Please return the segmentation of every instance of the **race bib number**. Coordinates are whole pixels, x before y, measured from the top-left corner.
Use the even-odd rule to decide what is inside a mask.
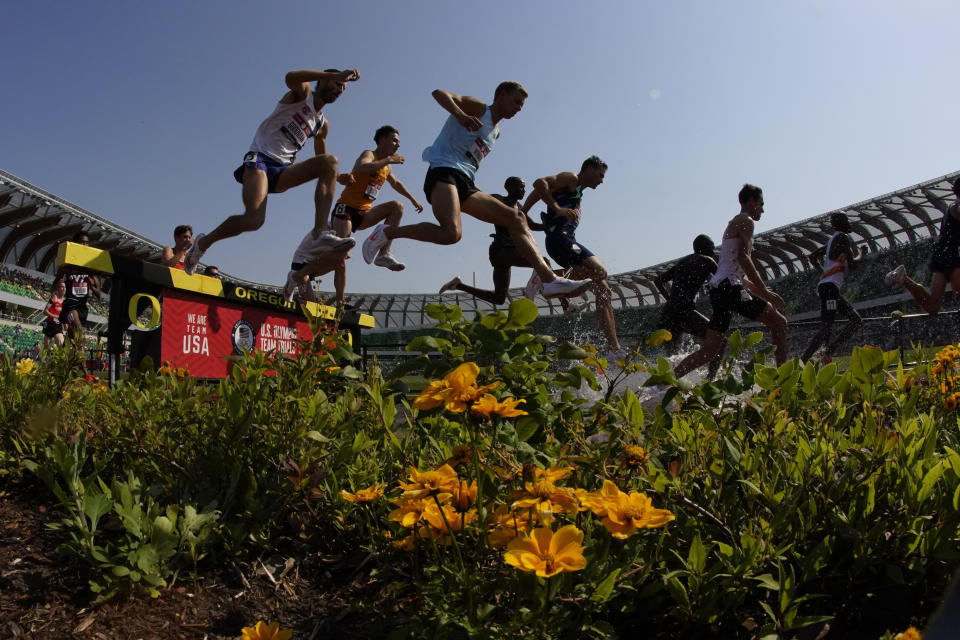
[[[364,192],[365,197],[372,201],[377,198],[382,185],[378,183],[371,181],[367,186]]]
[[[826,309],[829,311],[836,311],[837,309],[837,300],[835,299],[828,299],[826,302]]]
[[[473,145],[468,149],[467,154],[472,163],[476,167],[478,167],[482,161],[489,153],[489,149],[482,139],[478,137],[474,141]]]
[[[79,284],[74,284],[71,288],[73,295],[77,297],[83,297],[87,296],[88,292],[88,288],[86,283]]]

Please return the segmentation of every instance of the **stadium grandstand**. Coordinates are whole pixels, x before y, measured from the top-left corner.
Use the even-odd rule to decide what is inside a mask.
[[[864,316],[884,319],[879,323],[865,323],[860,343],[878,344],[891,336],[889,314],[898,310],[911,315],[920,310],[902,289],[892,290],[882,284],[882,275],[896,264],[905,263],[911,276],[924,283],[929,280],[926,264],[930,246],[951,199],[951,184],[960,174],[956,172],[756,234],[753,255],[758,268],[788,302],[786,311],[791,321],[791,354],[796,354],[817,324],[819,301],[815,291],[820,270],[810,262],[809,254],[825,244],[831,233],[829,219],[834,211],[846,211],[852,225],[851,239],[869,249],[861,267],[847,278],[846,295]],[[57,244],[83,229],[90,237],[92,245],[146,261],[158,261],[163,246],[0,170],[0,324],[20,323],[24,328],[36,329],[42,316],[42,308],[54,276]],[[348,303],[359,311],[374,316],[378,327],[366,335],[370,345],[402,344],[432,324],[424,309],[429,303],[457,304],[469,318],[474,311],[493,309],[490,304],[463,293],[433,294],[348,294]],[[620,333],[638,338],[653,330],[662,300],[653,279],[676,261],[667,262],[609,276]],[[592,313],[573,319],[564,316],[558,302],[537,298],[540,314],[535,329],[562,337],[592,338]],[[919,320],[907,333],[924,342],[956,341],[956,327],[949,313],[939,320]],[[223,276],[241,284],[277,291],[276,286]],[[91,318],[96,324],[105,322],[105,309],[95,309]],[[506,305],[523,295],[522,288],[509,289]],[[701,302],[709,314],[709,303],[702,295]],[[0,349],[6,340],[0,334]]]

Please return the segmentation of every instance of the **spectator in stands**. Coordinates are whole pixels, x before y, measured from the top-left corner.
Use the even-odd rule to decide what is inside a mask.
[[[218,280],[221,276],[218,267],[213,265],[207,265],[203,274],[209,277],[218,278]]]
[[[174,228],[175,245],[172,247],[164,245],[161,262],[166,266],[180,269],[184,268],[184,259],[187,252],[193,243],[193,231],[191,226],[187,225],[180,225]]]
[[[931,284],[929,290],[907,276],[905,267],[902,263],[885,275],[884,282],[889,286],[903,286],[929,315],[936,316],[942,306],[946,285],[950,283],[955,302],[960,292],[960,177],[952,184],[952,189],[957,199],[947,210],[942,219],[937,241],[933,248],[929,264],[931,274]]]
[[[100,282],[97,276],[79,268],[68,267],[60,272],[57,277],[63,277],[66,284],[66,292],[62,306],[60,320],[65,332],[69,332],[78,347],[83,345],[84,327],[88,314],[88,307],[87,302],[91,292],[97,300],[101,297]],[[89,236],[82,231],[74,235],[73,241],[80,244],[89,245]]]
[[[45,320],[43,328],[44,340],[44,348],[49,350],[51,341],[56,342],[56,346],[62,346],[64,341],[63,330],[60,321],[60,317],[63,302],[66,292],[66,285],[63,278],[59,278],[55,280],[51,296],[44,310]]]

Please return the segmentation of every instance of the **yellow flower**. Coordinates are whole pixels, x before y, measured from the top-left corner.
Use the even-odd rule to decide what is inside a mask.
[[[529,512],[525,510],[519,512],[510,510],[506,505],[500,505],[490,515],[487,521],[488,541],[492,548],[503,548],[511,540],[516,538],[521,532],[527,536],[533,527]]]
[[[645,342],[648,346],[656,347],[661,345],[664,342],[672,340],[672,335],[667,329],[658,329],[648,336]]]
[[[627,445],[624,449],[623,454],[624,462],[627,466],[634,467],[645,467],[649,460],[650,454],[643,447],[636,445]]]
[[[467,464],[471,462],[473,451],[468,445],[460,444],[455,446],[451,453],[451,457],[444,461],[444,463],[453,467],[463,464]]]
[[[534,467],[534,477],[537,479],[545,478],[551,482],[556,482],[565,478],[571,474],[576,469],[572,466],[568,466],[564,467],[551,467],[544,470],[539,468]]]
[[[378,485],[380,484],[375,483],[369,487],[359,490],[355,493],[350,493],[344,490],[340,492],[341,497],[352,503],[361,503],[370,502],[382,496],[383,494],[383,488]]]
[[[915,628],[911,626],[905,631],[896,635],[893,640],[921,640],[922,636],[919,631]]]
[[[523,571],[534,572],[540,577],[548,578],[559,573],[582,570],[586,565],[582,547],[583,532],[573,525],[568,525],[561,528],[555,533],[548,527],[535,529],[530,536],[513,539],[508,545],[508,549],[504,556],[506,563]]]
[[[258,621],[254,627],[244,627],[242,630],[242,640],[289,640],[292,635],[292,630],[279,630],[279,623],[275,622],[267,624],[262,621]]]
[[[414,528],[421,520],[426,509],[435,502],[427,496],[422,498],[403,498],[397,502],[397,506],[388,516],[388,520],[400,523],[404,527],[410,529]]]
[[[502,401],[498,401],[492,394],[487,393],[470,407],[472,412],[483,416],[489,419],[493,415],[499,415],[505,417],[515,417],[524,415],[528,415],[528,412],[515,408],[520,404],[526,402],[523,399],[517,400],[513,398],[507,398]]]
[[[414,467],[410,467],[409,483],[398,483],[404,491],[404,497],[419,497],[429,495],[434,495],[441,492],[451,493],[457,485],[457,475],[454,469],[448,464],[444,464],[436,470],[421,472]]]
[[[945,408],[950,411],[956,409],[960,400],[960,393],[953,393],[952,395],[946,396],[943,403]]]
[[[548,525],[553,522],[553,515],[556,511],[574,513],[578,511],[578,501],[575,493],[570,489],[558,487],[548,478],[544,477],[533,482],[524,482],[524,490],[514,491],[510,497],[515,500],[512,504],[512,508],[534,508],[543,524]]]
[[[499,381],[491,384],[480,387],[476,387],[476,379],[479,373],[479,367],[474,363],[468,362],[462,364],[445,376],[442,380],[429,383],[428,387],[414,400],[414,407],[423,410],[427,410],[443,405],[449,411],[458,413],[466,411],[469,404],[481,397],[486,392],[499,386]]]
[[[443,536],[448,533],[455,533],[461,531],[463,527],[475,520],[477,514],[475,510],[459,513],[450,504],[444,504],[439,508],[435,502],[431,502],[423,512],[423,519],[430,527],[435,538],[440,542],[444,542]]]
[[[611,481],[605,480],[599,496],[602,500],[602,509],[593,512],[603,517],[602,523],[615,539],[625,539],[634,534],[638,528],[659,528],[676,517],[668,510],[652,508],[652,502],[646,495],[636,492],[624,493]]]
[[[476,499],[478,490],[476,480],[468,485],[466,481],[461,480],[452,492],[451,503],[457,512],[463,513],[468,511],[474,506]]]
[[[15,371],[17,376],[31,375],[36,371],[36,362],[29,358],[23,358],[16,364]]]

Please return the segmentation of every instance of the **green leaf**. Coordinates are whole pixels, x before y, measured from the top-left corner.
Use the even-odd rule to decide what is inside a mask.
[[[760,586],[773,591],[779,591],[780,587],[779,583],[770,573],[755,576],[753,579],[760,583]]]
[[[534,435],[540,429],[540,418],[531,415],[520,417],[515,424],[515,429],[517,434],[517,438],[522,442],[524,442]]]
[[[560,360],[582,360],[590,356],[591,354],[585,350],[568,341],[561,344],[556,351],[556,357]]]
[[[926,473],[922,481],[920,490],[917,496],[917,502],[922,503],[930,496],[937,482],[942,475],[945,467],[945,460],[940,460],[930,469]]]
[[[507,316],[507,323],[505,328],[510,329],[522,328],[528,325],[537,318],[538,312],[536,304],[527,298],[520,298],[511,302]]]
[[[621,570],[620,567],[612,571],[600,584],[598,584],[590,598],[592,601],[601,603],[605,602],[609,599]]]
[[[667,588],[674,600],[686,611],[690,611],[690,600],[686,588],[675,575],[667,580],[666,585]]]
[[[693,572],[699,574],[703,573],[706,565],[707,550],[703,544],[699,534],[697,534],[691,543],[688,555],[687,567]]]

